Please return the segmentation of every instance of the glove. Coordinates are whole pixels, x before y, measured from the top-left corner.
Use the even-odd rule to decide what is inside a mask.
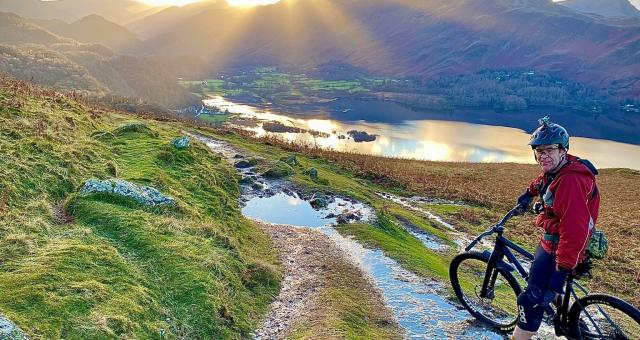
[[[533,209],[536,214],[539,214],[544,211],[544,207],[542,203],[543,202],[536,202],[534,205]]]
[[[529,207],[534,197],[529,191],[528,188],[522,195],[518,197],[516,207],[518,216],[519,215],[525,213]]]
[[[544,294],[542,305],[546,306],[554,300],[557,295],[561,295],[565,293],[564,289],[565,285],[565,281],[570,271],[566,269],[558,269],[551,275],[548,288]]]

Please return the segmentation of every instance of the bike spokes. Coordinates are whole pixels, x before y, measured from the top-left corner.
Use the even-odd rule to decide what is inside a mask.
[[[469,260],[461,263],[458,273],[460,273],[464,282],[462,289],[465,299],[469,306],[488,318],[499,324],[511,324],[517,317],[517,312],[516,297],[513,290],[503,276],[496,271],[492,276],[489,287],[487,287],[486,293],[483,297],[481,293],[486,268],[486,264],[480,261]]]
[[[640,325],[628,315],[604,303],[593,303],[585,307],[580,314],[579,323],[579,327],[583,339],[640,339]]]

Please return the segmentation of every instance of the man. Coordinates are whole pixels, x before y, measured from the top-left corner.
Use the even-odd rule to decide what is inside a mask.
[[[545,230],[531,267],[527,289],[518,297],[519,319],[511,339],[517,340],[530,339],[538,330],[542,321],[545,307],[559,295],[564,293],[565,280],[570,272],[585,259],[585,249],[596,222],[598,215],[600,196],[595,182],[596,168],[589,162],[568,154],[569,144],[569,135],[562,126],[550,122],[547,116],[539,121],[540,125],[533,133],[529,142],[534,152],[535,159],[543,172],[532,182],[523,195],[518,198],[518,206],[521,213],[526,212],[534,196],[539,196],[540,202],[536,204],[538,214],[535,225]]]

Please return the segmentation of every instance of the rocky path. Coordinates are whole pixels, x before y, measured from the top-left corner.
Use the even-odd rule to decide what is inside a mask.
[[[341,339],[345,336],[334,328],[324,325],[330,312],[327,308],[328,301],[323,301],[327,291],[341,285],[355,286],[369,298],[363,304],[374,304],[376,324],[388,328],[389,333],[402,337],[402,332],[394,319],[391,311],[384,303],[380,293],[358,268],[347,260],[344,253],[325,235],[315,230],[256,222],[269,234],[279,251],[284,270],[284,277],[281,290],[272,305],[267,317],[255,333],[255,339],[284,339],[293,331],[302,328],[315,328],[314,333],[320,330],[325,331],[322,337],[326,339]]]

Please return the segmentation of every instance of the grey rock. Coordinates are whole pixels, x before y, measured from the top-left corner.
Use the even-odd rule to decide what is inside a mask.
[[[256,182],[252,184],[251,187],[256,190],[260,190],[264,189],[264,185],[263,184],[259,182]]]
[[[239,160],[234,163],[234,166],[239,169],[248,168],[249,168],[253,166],[249,161],[245,160]]]
[[[0,339],[15,340],[28,340],[29,338],[21,329],[10,320],[4,316],[5,315],[0,314]]]
[[[86,182],[80,192],[84,194],[99,193],[107,193],[121,196],[131,198],[140,203],[148,206],[165,205],[172,205],[176,203],[174,199],[164,195],[156,189],[152,187],[138,185],[133,183],[118,179],[111,179],[105,180],[91,179]]]
[[[290,156],[282,157],[280,160],[292,167],[297,166],[299,163],[296,156],[294,155],[288,155]]]
[[[310,177],[314,179],[317,179],[318,177],[318,170],[315,168],[314,167],[307,169],[304,173]]]
[[[251,176],[245,176],[239,181],[241,185],[242,184],[246,184],[249,185],[254,184],[255,181],[254,180]]]
[[[318,209],[327,207],[329,202],[328,198],[324,195],[318,193],[313,196],[310,201],[311,206],[315,209]]]
[[[190,144],[190,140],[189,137],[185,136],[177,138],[176,138],[171,141],[171,145],[177,149],[185,149],[189,148]]]

